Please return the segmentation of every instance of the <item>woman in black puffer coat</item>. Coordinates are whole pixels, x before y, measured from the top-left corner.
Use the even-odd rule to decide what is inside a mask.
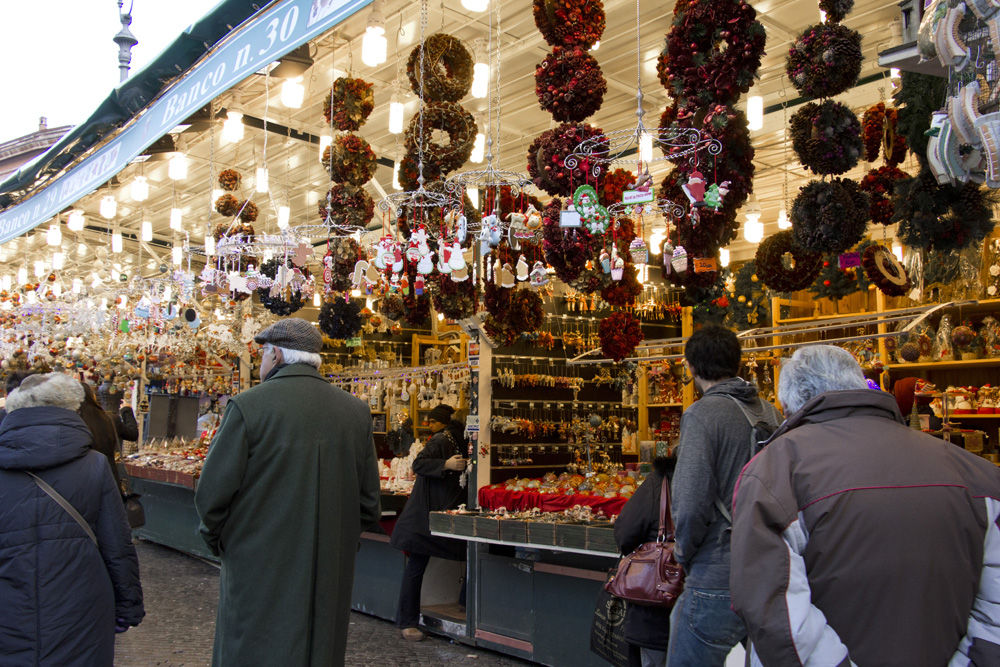
[[[664,476],[670,482],[676,462],[676,458],[658,457],[653,460],[653,469],[622,509],[614,525],[614,536],[621,553],[628,554],[644,543],[656,540],[658,533],[661,489]],[[669,638],[670,608],[665,608],[628,604],[625,622],[625,638],[628,643],[641,648],[643,667],[665,665]]]
[[[7,398],[7,415],[0,427],[0,657],[3,666],[112,667],[116,634],[140,623],[144,614],[137,559],[121,498],[106,457],[91,449],[92,435],[77,412],[85,394],[80,382],[60,373],[30,376]],[[81,515],[96,536],[97,545],[77,521],[36,483],[29,471],[49,485]]]

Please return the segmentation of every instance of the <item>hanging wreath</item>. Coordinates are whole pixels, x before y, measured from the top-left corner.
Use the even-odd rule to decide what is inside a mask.
[[[796,245],[805,250],[821,253],[840,253],[857,244],[865,234],[869,217],[869,197],[860,191],[856,183],[848,179],[833,179],[829,181],[812,181],[801,189],[792,206],[791,217],[793,237]]]
[[[809,103],[801,107],[790,119],[790,131],[793,148],[803,166],[820,175],[833,175],[845,173],[858,164],[864,147],[861,138],[861,125],[856,115],[850,108],[841,103],[826,99],[821,103]]]
[[[546,42],[551,46],[578,46],[588,50],[600,39],[604,31],[606,18],[603,3],[599,0],[533,0],[533,14],[536,25]]]
[[[622,202],[624,192],[629,189],[636,180],[635,174],[629,170],[619,168],[612,171],[602,174],[597,182],[596,189],[598,193],[599,202],[606,207]]]
[[[261,304],[265,309],[274,314],[282,317],[291,315],[299,310],[305,305],[300,290],[288,289],[289,296],[288,300],[283,299],[282,295],[271,297],[270,293],[271,287],[261,287],[257,289],[257,294]],[[265,261],[260,268],[260,273],[272,279],[277,277],[279,267],[283,264],[289,269],[295,268],[291,261],[277,258]],[[304,267],[299,268],[305,278],[309,277],[309,271]]]
[[[418,180],[420,173],[418,169],[418,157],[416,153],[408,151],[399,163],[399,172],[398,176],[399,182],[403,190],[412,192],[417,190],[419,184]],[[442,179],[442,175],[441,171],[437,164],[429,162],[425,156],[423,167],[424,184]]]
[[[869,171],[859,185],[860,190],[867,193],[870,199],[869,213],[872,221],[886,226],[891,224],[894,211],[892,201],[896,182],[908,178],[906,173],[894,166],[887,165]]]
[[[593,139],[597,147],[606,145],[607,139],[601,130],[588,124],[575,124],[564,123],[539,135],[529,147],[527,165],[528,172],[536,186],[554,196],[568,197],[577,186],[585,184],[592,179],[591,172],[593,166],[590,161],[584,158],[579,158],[575,167],[566,167],[565,159],[574,152],[581,142]]]
[[[620,307],[629,307],[634,305],[638,297],[642,294],[643,288],[637,278],[637,269],[632,263],[627,262],[623,272],[622,280],[613,281],[610,285],[601,290],[601,298],[611,306]]]
[[[430,299],[428,294],[416,295],[411,288],[411,294],[403,296],[404,313],[403,318],[406,323],[413,327],[419,328],[424,326],[428,323],[430,316]]]
[[[435,33],[425,39],[423,49],[420,44],[411,51],[407,64],[407,75],[414,93],[426,100],[437,102],[457,102],[468,94],[472,85],[474,69],[474,58],[461,40],[449,34]],[[422,49],[424,52],[422,73],[423,83],[423,92],[421,86],[419,67]]]
[[[759,244],[754,260],[757,267],[757,275],[766,287],[778,292],[792,292],[806,288],[814,281],[822,267],[822,255],[799,248],[795,245],[792,230],[783,230],[765,239]]]
[[[543,325],[545,316],[541,297],[533,291],[528,289],[509,290],[509,302],[501,317],[488,315],[484,323],[484,327],[489,335],[501,346],[512,346],[522,334],[527,332],[536,331]]]
[[[886,163],[890,166],[896,166],[905,159],[907,148],[906,139],[897,133],[897,123],[898,113],[896,109],[892,108],[887,109],[885,103],[880,102],[868,109],[862,117],[862,137],[865,151],[864,158],[866,162],[874,162],[882,153],[885,157]]]
[[[424,105],[422,114],[416,114],[412,119],[405,135],[405,148],[410,153],[418,153],[418,143],[421,139],[421,125],[422,127],[423,155],[425,170],[425,181],[429,181],[427,170],[427,164],[433,164],[441,174],[446,174],[462,166],[471,156],[478,127],[473,116],[459,104],[448,102],[436,102]],[[447,134],[449,140],[447,144],[432,143],[434,130],[439,130]]]
[[[446,318],[454,320],[464,319],[473,316],[477,312],[479,294],[478,281],[468,280],[456,282],[447,275],[436,272],[428,282],[428,287],[434,307],[437,311],[444,314]]]
[[[662,84],[682,106],[699,107],[714,103],[731,105],[750,88],[758,71],[764,51],[766,36],[764,28],[756,19],[756,12],[751,5],[743,0],[691,0],[684,8],[676,9],[672,26],[667,34],[666,44],[657,61],[657,73]]]
[[[889,296],[903,296],[910,291],[912,284],[904,268],[894,255],[891,250],[882,245],[875,244],[868,247],[862,255],[862,266],[868,279],[881,291]]]
[[[343,134],[336,138],[332,144],[324,150],[321,162],[329,172],[332,180],[341,183],[347,183],[359,187],[363,185],[374,176],[377,166],[377,158],[368,142],[356,134]]]
[[[942,251],[963,249],[975,242],[983,239],[992,232],[995,222],[992,216],[992,207],[996,205],[998,197],[997,191],[981,187],[971,181],[961,186],[939,185],[931,172],[923,168],[917,177],[896,181],[892,201],[894,211],[890,222],[899,223],[897,234],[904,245],[925,249]]]
[[[718,275],[714,283],[706,287],[688,287],[682,294],[680,300],[681,305],[691,307],[692,319],[696,325],[713,324],[723,324],[729,309],[729,299],[725,287],[725,282],[722,276]]]
[[[338,184],[332,186],[328,194],[329,201],[321,200],[318,205],[318,214],[324,224],[329,220],[331,224],[341,227],[365,227],[374,217],[374,202],[366,190],[347,184]]]
[[[644,338],[640,323],[633,314],[625,312],[616,312],[602,319],[599,328],[599,337],[601,344],[602,355],[619,362],[633,353],[636,347]]]
[[[549,201],[542,210],[543,230],[543,246],[546,262],[554,268],[557,277],[565,283],[570,283],[579,278],[591,257],[589,245],[590,235],[585,228],[566,229],[559,227],[562,200],[557,197]]]
[[[324,106],[323,115],[326,120],[334,129],[349,132],[355,132],[364,124],[374,109],[373,85],[361,79],[338,77],[334,82],[330,96],[324,98]]]
[[[335,340],[345,340],[359,335],[362,326],[361,307],[352,301],[336,298],[323,304],[318,315],[319,329],[328,337]]]
[[[541,64],[536,66],[535,77],[535,91],[542,109],[551,113],[554,119],[561,122],[581,122],[600,109],[607,89],[607,84],[597,60],[586,51],[579,47],[565,47],[555,46],[552,53],[548,54]]]
[[[254,202],[247,200],[241,204],[239,215],[240,220],[245,223],[252,223],[256,221],[258,217],[259,211],[257,206]]]
[[[241,176],[239,172],[233,169],[227,169],[220,172],[218,179],[219,184],[222,189],[228,191],[234,191],[239,188],[241,180]]]
[[[823,23],[808,27],[790,47],[786,63],[786,72],[791,82],[802,95],[814,98],[832,97],[851,88],[857,80],[860,73],[863,59],[861,47],[861,34],[838,23]]]
[[[841,22],[851,12],[854,6],[854,0],[819,0],[819,9],[826,13],[826,18],[828,22]]]
[[[938,110],[941,101],[948,96],[948,78],[903,71],[900,86],[895,92],[893,97],[897,112],[897,131],[900,136],[904,137],[907,145],[922,166],[927,163],[928,132],[933,112]]]
[[[213,237],[217,242],[224,237],[231,237],[242,236],[247,237],[251,243],[256,232],[253,225],[240,222],[227,222],[218,223],[213,230]]]
[[[223,194],[215,201],[215,210],[221,215],[228,217],[234,217],[240,210],[240,201],[234,196],[230,194]]]

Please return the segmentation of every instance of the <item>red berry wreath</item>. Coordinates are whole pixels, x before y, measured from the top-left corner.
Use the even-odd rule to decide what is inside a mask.
[[[533,14],[536,25],[547,43],[551,46],[578,46],[588,49],[601,39],[605,26],[605,12],[601,0],[533,0]]]
[[[616,312],[603,319],[599,326],[599,336],[602,352],[605,356],[618,362],[632,354],[637,346],[644,338],[639,321],[632,314],[625,312]]]
[[[573,167],[566,166],[566,158],[575,152],[582,141],[589,140],[597,144],[606,144],[607,140],[601,129],[585,124],[577,125],[565,123],[540,135],[530,144],[528,152],[527,169],[536,186],[554,196],[569,196],[576,187],[594,181],[593,166],[589,160],[581,157]]]

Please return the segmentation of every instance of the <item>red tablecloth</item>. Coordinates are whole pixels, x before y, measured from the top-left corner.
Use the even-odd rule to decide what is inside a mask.
[[[606,516],[618,515],[628,499],[619,497],[609,498],[581,495],[543,494],[533,491],[510,491],[485,487],[479,490],[478,499],[479,504],[482,508],[494,510],[500,507],[505,507],[509,510],[527,510],[537,507],[544,511],[556,512],[570,509],[576,505],[588,505],[597,510],[602,510]]]

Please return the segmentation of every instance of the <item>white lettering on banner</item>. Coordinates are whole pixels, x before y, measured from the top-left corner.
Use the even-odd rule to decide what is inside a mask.
[[[141,114],[148,114],[143,122],[127,124],[108,145],[47,185],[27,200],[0,213],[0,244],[26,232],[72,204],[123,168],[147,147],[217,95],[293,48],[305,43],[369,4],[372,0],[283,0],[249,20],[239,32],[228,36],[196,65],[177,79],[170,91],[150,104]],[[310,22],[304,27],[299,20],[302,15],[310,16]],[[317,2],[322,3],[322,12],[317,9]]]

